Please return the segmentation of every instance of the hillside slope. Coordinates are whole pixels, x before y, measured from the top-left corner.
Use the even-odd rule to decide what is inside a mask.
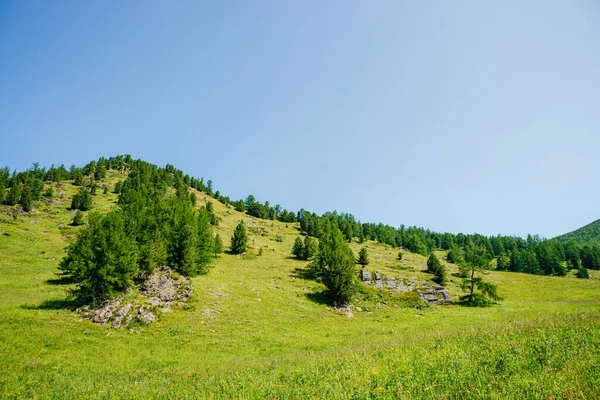
[[[208,274],[192,278],[194,288],[188,309],[165,314],[155,324],[130,330],[115,330],[94,325],[71,311],[72,303],[66,298],[69,285],[57,279],[56,272],[65,247],[82,228],[68,225],[74,214],[66,208],[77,188],[67,181],[55,185],[56,197],[47,203],[38,203],[31,214],[15,214],[13,207],[1,207],[0,217],[0,397],[11,398],[42,396],[53,398],[169,398],[347,398],[531,397],[557,395],[567,390],[576,398],[591,397],[600,383],[598,368],[600,328],[600,282],[597,271],[590,271],[595,279],[584,280],[493,271],[485,278],[499,285],[502,303],[489,309],[474,309],[450,305],[420,309],[395,306],[384,299],[356,303],[364,311],[355,311],[353,319],[342,317],[322,300],[323,285],[305,277],[307,263],[293,259],[290,253],[295,238],[300,234],[297,224],[252,218],[197,191],[198,206],[211,200],[220,222],[216,228],[227,246],[235,225],[242,219],[248,228],[250,248],[246,256],[223,254],[212,263]],[[425,271],[426,257],[405,251],[403,262],[397,261],[397,249],[374,242],[367,242],[371,263],[367,269],[401,278],[430,279]],[[116,194],[99,192],[94,198],[95,208],[103,213],[115,207]],[[112,170],[100,184],[111,187],[126,176]],[[460,279],[452,277],[448,287],[453,296],[460,295]],[[544,343],[544,362],[535,361],[539,343]],[[570,344],[569,356],[560,350],[567,340]],[[350,245],[356,254],[362,245],[355,242]],[[475,383],[470,378],[474,373],[481,374]]]
[[[576,230],[556,237],[553,239],[563,242],[573,241],[581,246],[587,245],[592,246],[600,244],[600,220],[597,220]]]

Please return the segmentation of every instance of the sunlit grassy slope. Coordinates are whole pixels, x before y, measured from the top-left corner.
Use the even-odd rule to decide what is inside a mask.
[[[595,398],[600,384],[600,281],[596,271],[591,271],[593,279],[557,278],[492,271],[486,278],[498,284],[502,303],[486,309],[463,308],[455,305],[416,309],[376,303],[363,304],[364,312],[355,311],[353,319],[342,317],[320,300],[324,286],[303,277],[307,263],[292,259],[289,254],[298,231],[297,225],[254,219],[212,200],[220,222],[216,229],[227,246],[236,223],[242,218],[248,227],[251,247],[246,257],[223,254],[214,262],[208,274],[193,278],[194,289],[190,309],[162,315],[157,323],[130,331],[99,327],[70,311],[71,303],[65,300],[67,287],[56,279],[57,266],[68,243],[75,238],[78,228],[68,226],[73,215],[67,208],[77,188],[68,181],[56,188],[55,204],[38,204],[33,215],[12,218],[10,207],[0,210],[0,398],[438,398]],[[404,251],[403,263],[397,260],[398,250],[369,241],[370,270],[399,277],[427,280],[425,257]],[[116,194],[99,192],[94,199],[97,211],[105,212],[115,206]],[[458,278],[453,277],[448,287],[454,298],[460,294]],[[105,182],[110,187],[126,176],[111,172]],[[209,199],[199,193],[199,204]],[[356,254],[361,245],[352,242]]]

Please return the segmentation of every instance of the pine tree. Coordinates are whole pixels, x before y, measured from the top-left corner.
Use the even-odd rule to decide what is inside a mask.
[[[148,276],[152,274],[157,267],[166,266],[168,262],[168,256],[166,244],[162,236],[159,234],[147,244],[143,252],[143,258],[140,267],[143,276]]]
[[[215,258],[219,255],[218,254],[222,253],[223,249],[223,243],[221,238],[219,234],[217,234],[214,239],[213,249]]]
[[[30,188],[28,185],[24,185],[19,202],[23,208],[24,211],[27,212],[31,211],[32,207],[33,198],[32,197],[32,193]]]
[[[502,300],[497,293],[497,286],[491,283],[485,281],[480,277],[476,277],[474,273],[478,272],[483,273],[489,263],[488,256],[488,252],[485,247],[471,244],[467,248],[465,255],[465,261],[470,271],[469,277],[463,280],[462,286],[463,290],[470,292],[461,298],[461,303],[470,306],[486,306],[491,304],[490,300]],[[482,293],[474,293],[475,287]]]
[[[122,212],[116,211],[103,216],[94,212],[89,217],[89,227],[81,231],[77,240],[67,248],[67,255],[61,262],[59,268],[62,275],[69,278],[75,282],[77,287],[74,293],[80,299],[93,301],[111,297],[116,293],[124,290],[133,285],[133,278],[137,270],[138,253],[134,239],[126,231]]]
[[[304,248],[302,240],[299,235],[295,240],[292,250],[292,255],[299,259],[303,259],[303,254]]]
[[[345,303],[349,302],[356,290],[354,265],[355,261],[353,253],[348,245],[344,236],[337,226],[327,223],[324,227],[324,232],[319,244],[319,254],[314,268],[321,274],[324,283],[328,290],[328,293],[331,299],[340,303]]]
[[[247,247],[247,240],[248,240],[245,226],[243,221],[239,221],[239,222],[234,231],[231,241],[231,252],[234,254],[240,254],[245,252]]]
[[[364,246],[359,252],[357,263],[363,266],[365,266],[369,264],[368,252],[366,248]]]
[[[197,274],[197,264],[198,254],[196,230],[194,228],[191,224],[185,224],[181,233],[181,239],[178,246],[176,270],[184,275],[193,276]]]
[[[77,210],[72,221],[72,225],[75,226],[79,226],[84,224],[84,215],[82,211],[78,210]]]
[[[309,260],[316,256],[318,253],[318,243],[316,239],[312,238],[309,236],[305,236],[302,254],[302,259],[305,260]]]
[[[589,279],[589,273],[587,269],[580,266],[577,271],[576,276],[577,278],[588,279]]]
[[[5,199],[6,204],[9,205],[13,206],[17,204],[18,204],[20,197],[21,197],[22,187],[20,183],[14,182],[12,186],[8,192]]]
[[[92,208],[92,198],[90,192],[82,186],[77,194],[73,196],[71,205],[71,209],[76,209],[86,211]]]
[[[198,216],[197,239],[197,244],[198,248],[197,257],[197,267],[196,273],[204,273],[207,271],[207,267],[213,256],[214,249],[213,234],[210,222],[210,218],[208,212],[205,210],[201,210]]]
[[[429,257],[427,263],[427,272],[434,273],[441,265],[441,264],[438,258],[432,253]]]

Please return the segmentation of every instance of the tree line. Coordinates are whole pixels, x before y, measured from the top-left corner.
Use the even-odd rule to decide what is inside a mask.
[[[71,204],[72,209],[87,210],[91,208],[91,195],[97,188],[97,182],[105,177],[109,169],[130,173],[125,180],[117,183],[114,191],[119,194],[119,208],[105,217],[96,215],[89,217],[88,240],[100,240],[107,229],[124,230],[124,245],[115,247],[117,252],[130,248],[126,241],[131,240],[137,250],[133,254],[137,266],[134,272],[107,268],[107,274],[121,274],[121,278],[114,279],[114,288],[101,289],[107,293],[123,287],[136,277],[142,277],[163,261],[182,273],[193,274],[205,272],[210,256],[214,256],[214,238],[210,227],[218,222],[209,203],[195,213],[195,195],[188,192],[191,187],[254,217],[292,223],[296,222],[307,236],[321,240],[333,230],[347,242],[356,238],[360,243],[371,240],[427,256],[437,249],[448,250],[448,261],[459,264],[464,263],[466,254],[474,247],[483,248],[486,261],[496,259],[496,269],[518,272],[552,275],[565,275],[569,269],[578,269],[578,275],[584,277],[588,268],[600,269],[600,247],[596,245],[581,246],[575,241],[544,240],[536,235],[525,238],[501,235],[488,237],[479,234],[441,233],[415,226],[395,228],[381,223],[361,223],[351,214],[333,211],[321,215],[301,209],[298,213],[258,201],[252,194],[243,200],[233,201],[214,188],[212,181],[191,177],[169,164],[162,168],[124,155],[92,161],[81,168],[72,165],[68,170],[64,165],[44,169],[37,164],[25,171],[11,173],[8,167],[0,169],[0,202],[10,205],[20,204],[26,212],[44,196],[52,196],[51,187],[43,194],[44,182],[57,182],[68,180],[81,187]],[[90,268],[69,253],[61,268],[68,275],[79,276],[78,268]],[[169,186],[175,189],[175,196],[166,196]],[[101,256],[88,253],[91,258]]]

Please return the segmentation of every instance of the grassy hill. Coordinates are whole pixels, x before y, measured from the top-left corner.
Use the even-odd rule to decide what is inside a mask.
[[[39,203],[29,215],[15,215],[13,207],[1,206],[0,215],[0,398],[433,398],[594,398],[600,385],[600,276],[593,270],[591,280],[492,271],[486,278],[500,286],[501,304],[484,310],[453,305],[413,308],[376,298],[355,303],[364,311],[355,311],[353,319],[342,317],[322,300],[323,285],[304,277],[307,264],[289,256],[294,241],[300,233],[295,223],[255,219],[211,199],[220,221],[216,229],[227,246],[235,225],[242,219],[248,228],[250,249],[245,257],[223,254],[212,263],[208,274],[192,278],[194,288],[188,309],[165,314],[151,326],[127,330],[100,327],[74,313],[66,296],[69,286],[57,279],[56,272],[65,247],[82,228],[68,225],[74,214],[67,209],[77,188],[67,181],[55,186],[56,197],[49,204]],[[431,279],[425,271],[426,257],[404,251],[403,263],[397,260],[397,249],[373,242],[366,243],[372,261],[367,269],[402,278]],[[115,207],[116,194],[99,192],[94,198],[95,209],[105,212]],[[126,176],[112,170],[100,184],[112,186]],[[454,297],[460,295],[459,279],[453,276],[447,288]],[[205,194],[197,192],[200,205],[209,200]],[[350,245],[356,254],[362,245],[355,242]],[[456,272],[456,267],[449,263],[450,272]]]
[[[573,241],[581,246],[587,245],[592,246],[600,244],[600,220],[597,220],[576,230],[556,237],[555,240],[563,242]]]

